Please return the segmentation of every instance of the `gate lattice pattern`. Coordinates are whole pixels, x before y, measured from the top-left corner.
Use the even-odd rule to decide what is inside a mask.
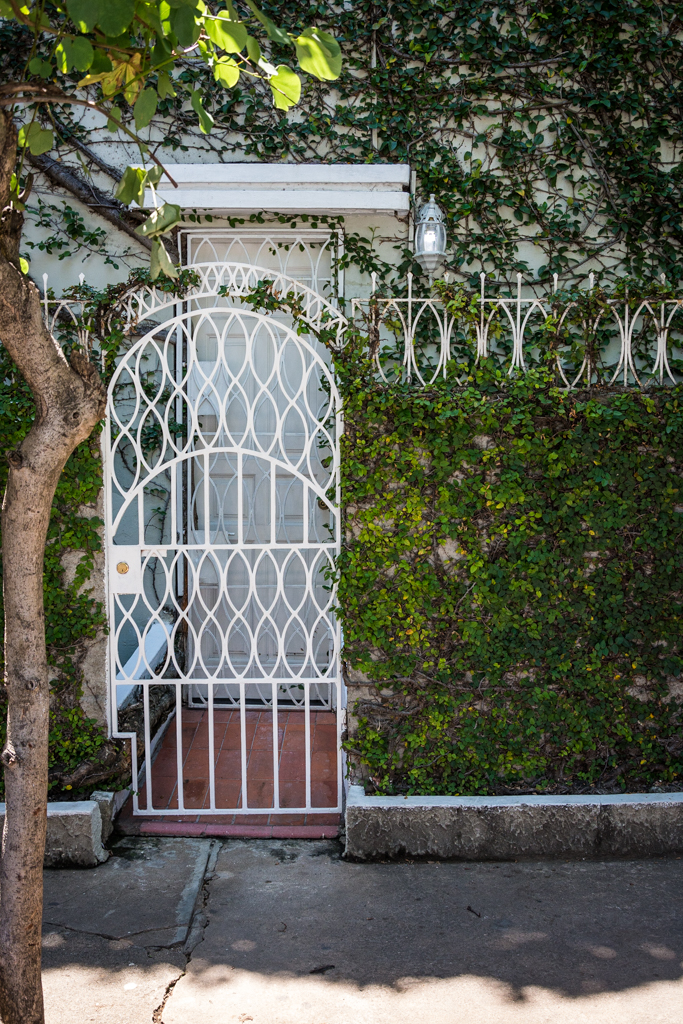
[[[134,798],[135,813],[248,814],[256,809],[289,814],[341,810],[339,630],[334,615],[333,562],[339,548],[338,467],[339,398],[326,352],[295,332],[285,318],[254,312],[239,297],[265,275],[303,296],[311,319],[340,315],[323,297],[296,281],[248,265],[200,265],[200,286],[185,300],[172,305],[145,295],[139,306],[141,336],[120,361],[110,388],[105,476],[107,493],[114,734],[131,738],[134,779],[139,757],[145,762],[141,790]],[[163,759],[173,748],[175,785],[161,784],[155,777],[154,745],[166,728]],[[232,761],[237,788],[221,789],[226,758]],[[285,741],[298,730],[303,740],[294,752]],[[200,795],[192,783],[198,775],[209,783]],[[254,751],[254,730],[270,739]],[[319,768],[325,762],[327,786],[319,786]],[[327,734],[332,725],[337,742],[331,753]],[[227,281],[231,297],[217,294]],[[234,739],[225,746],[226,724]],[[315,748],[318,731],[326,749]]]

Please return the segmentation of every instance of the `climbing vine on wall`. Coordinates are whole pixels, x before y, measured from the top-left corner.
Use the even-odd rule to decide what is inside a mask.
[[[594,268],[605,280],[625,273],[650,279],[663,272],[677,284],[681,273],[681,199],[680,142],[683,124],[683,11],[673,0],[544,0],[532,5],[515,0],[406,0],[381,4],[368,0],[338,6],[311,0],[294,0],[286,5],[287,24],[318,22],[334,29],[344,51],[344,74],[333,90],[307,79],[301,104],[289,114],[274,109],[268,92],[257,83],[226,92],[199,66],[188,60],[180,75],[200,87],[216,124],[210,136],[202,136],[180,100],[169,95],[160,102],[155,120],[161,157],[221,160],[238,159],[365,162],[408,161],[416,171],[419,193],[435,192],[447,211],[451,241],[450,268],[465,279],[482,268],[499,279],[513,280],[517,271],[543,279],[556,272],[568,286]],[[76,166],[111,179],[112,167],[105,161],[108,136],[67,110],[55,127],[62,155]],[[16,24],[2,23],[0,74],[23,62],[31,36]],[[285,6],[281,0],[264,0],[263,8],[280,20]],[[124,104],[124,122],[134,116]],[[283,57],[274,43],[273,60]]]
[[[374,791],[437,793],[583,792],[676,787],[683,768],[681,653],[683,501],[683,395],[680,388],[654,394],[602,389],[568,394],[543,369],[504,384],[499,370],[487,367],[472,372],[463,387],[444,380],[428,391],[382,386],[348,356],[340,367],[347,425],[341,451],[346,539],[339,566],[339,596],[349,680],[374,683],[354,706],[357,723],[346,744],[357,771]]]

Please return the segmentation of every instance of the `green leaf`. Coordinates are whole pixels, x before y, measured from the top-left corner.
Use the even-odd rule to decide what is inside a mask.
[[[291,45],[291,40],[288,34],[281,29],[267,16],[259,10],[253,0],[246,0],[248,6],[252,12],[266,30],[267,34],[270,39],[283,45]]]
[[[164,173],[163,167],[155,163],[151,168],[147,170],[146,179],[146,184],[156,187]]]
[[[158,97],[156,91],[151,88],[147,88],[140,93],[134,105],[134,114],[136,130],[139,130],[148,126],[157,109]]]
[[[111,60],[106,52],[95,48],[93,61],[90,70],[90,74],[93,75],[108,73],[113,70]]]
[[[233,88],[237,83],[240,76],[240,69],[234,60],[228,57],[224,57],[214,63],[214,76],[217,81],[226,88]]]
[[[55,56],[58,68],[62,73],[66,73],[74,68],[82,72],[87,71],[93,63],[94,51],[89,41],[82,37],[65,36],[55,49]]]
[[[254,63],[258,63],[261,58],[261,49],[258,40],[249,35],[246,42],[246,46],[249,59]]]
[[[37,75],[43,78],[49,78],[53,73],[54,69],[51,63],[39,57],[34,57],[29,63],[29,69],[32,74]]]
[[[117,106],[110,107],[110,113],[115,120],[108,120],[107,125],[107,130],[114,132],[119,131],[119,124],[116,122],[120,122],[122,113],[120,108]]]
[[[168,254],[161,240],[156,237],[153,241],[150,259],[150,278],[154,282],[162,273],[169,277],[176,279],[178,278],[178,270],[172,263]]]
[[[295,41],[297,56],[301,69],[321,80],[336,80],[340,75],[342,66],[341,49],[335,38],[326,32],[313,28],[307,28]]]
[[[164,99],[169,96],[174,97],[177,95],[172,83],[172,80],[167,72],[163,71],[158,74],[158,81],[157,86],[158,94],[161,99]]]
[[[67,0],[67,8],[69,15],[76,26],[83,32],[92,32],[99,19],[103,6],[102,0]]]
[[[231,20],[226,12],[221,12],[216,18],[205,17],[205,27],[207,34],[214,44],[228,53],[238,53],[243,49],[247,41],[248,33],[245,25],[241,22],[235,22]]]
[[[29,262],[25,258],[20,256],[19,261],[20,265],[20,269],[22,273],[27,275],[29,272]]]
[[[33,122],[20,128],[18,135],[18,142],[20,147],[25,148],[27,147],[32,155],[41,155],[49,151],[53,146],[53,134],[52,130],[46,129],[42,129],[38,123]]]
[[[287,110],[298,103],[301,95],[301,82],[298,76],[284,64],[277,67],[277,74],[270,77],[269,82],[272,91],[275,107],[282,110]]]
[[[197,89],[191,94],[191,104],[198,116],[202,133],[207,134],[211,131],[214,123],[214,118],[204,109],[201,90]]]
[[[153,210],[148,220],[135,229],[137,233],[143,236],[152,238],[165,233],[181,222],[182,216],[180,207],[174,204],[164,203],[162,207]]]
[[[152,54],[152,65],[156,67],[162,65],[171,58],[172,49],[169,43],[160,34],[156,38],[155,45]]]
[[[170,16],[171,26],[177,37],[180,45],[184,48],[188,48],[196,42],[200,35],[201,31],[201,27],[197,20],[197,16],[194,10],[184,6],[171,10]]]
[[[128,205],[133,202],[136,202],[138,206],[143,206],[145,186],[147,175],[145,168],[139,167],[128,166],[125,170],[122,178],[116,190],[115,195],[123,204]]]
[[[100,0],[100,9],[97,23],[107,37],[117,37],[126,31],[132,22],[135,11],[135,0]]]

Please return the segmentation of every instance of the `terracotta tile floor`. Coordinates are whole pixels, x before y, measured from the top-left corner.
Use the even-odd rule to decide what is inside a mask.
[[[156,818],[133,817],[130,799],[119,816],[119,825],[125,831],[138,825],[141,831],[167,832],[173,823],[194,824],[198,826],[241,826],[247,834],[255,830],[249,826],[307,826],[338,826],[340,814],[324,812],[324,808],[336,806],[337,797],[337,726],[335,712],[311,711],[311,801],[320,811],[307,814],[267,814],[273,802],[273,728],[271,711],[265,710],[246,711],[247,796],[249,808],[263,809],[262,813],[199,815],[186,812],[209,806],[209,731],[208,710],[183,708],[181,733],[185,814]],[[241,775],[241,735],[239,710],[214,708],[215,797],[217,806],[241,807],[243,795]],[[295,807],[305,804],[305,712],[280,709],[278,715],[278,750],[280,805]],[[152,767],[152,805],[154,809],[173,809],[178,807],[177,764],[177,725],[172,719],[157,751]],[[147,800],[146,787],[142,786],[138,805],[144,809]]]

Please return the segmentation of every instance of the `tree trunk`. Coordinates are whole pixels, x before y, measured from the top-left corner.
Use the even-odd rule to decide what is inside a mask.
[[[42,866],[45,847],[48,764],[49,696],[43,601],[43,559],[52,502],[61,471],[74,448],[89,435],[104,413],[105,394],[97,372],[83,353],[74,352],[69,363],[43,324],[39,292],[18,267],[22,217],[11,208],[9,187],[16,156],[16,132],[9,116],[0,112],[0,339],[31,388],[37,410],[33,426],[17,451],[8,453],[10,471],[2,508],[3,572],[5,623],[5,655],[8,708],[7,742],[1,756],[4,768],[6,809],[0,869],[0,1015],[5,1024],[43,1024],[41,976]]]

